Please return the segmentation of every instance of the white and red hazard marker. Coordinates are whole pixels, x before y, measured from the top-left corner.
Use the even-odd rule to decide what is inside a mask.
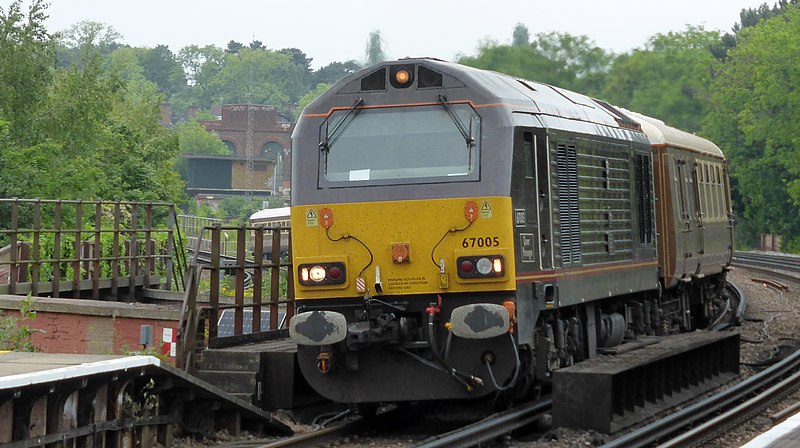
[[[319,210],[319,221],[322,226],[326,229],[330,228],[333,224],[333,215],[330,209],[326,207]]]
[[[364,278],[359,276],[356,280],[356,288],[357,292],[366,292],[366,283]]]
[[[172,328],[163,328],[162,337],[162,346],[161,353],[166,356],[172,357],[176,357],[177,347],[177,332]]]
[[[466,218],[469,222],[473,222],[478,218],[479,210],[478,204],[474,201],[470,200],[465,203],[464,209],[464,213]]]

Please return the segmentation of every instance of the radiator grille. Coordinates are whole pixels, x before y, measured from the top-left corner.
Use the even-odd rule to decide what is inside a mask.
[[[638,214],[639,234],[639,240],[641,244],[653,244],[653,238],[652,204],[651,191],[651,161],[649,156],[637,154],[635,161],[635,185]]]
[[[578,187],[578,177],[576,148],[574,144],[558,144],[556,157],[558,181],[558,201],[560,244],[562,263],[567,264],[581,263],[581,246],[580,217]]]

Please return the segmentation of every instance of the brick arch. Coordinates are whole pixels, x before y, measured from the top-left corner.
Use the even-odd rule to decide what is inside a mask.
[[[281,150],[290,148],[290,143],[286,139],[274,136],[270,136],[270,137],[263,139],[258,147],[259,149],[258,155],[262,156],[266,155],[265,148],[267,145],[272,146],[277,149],[277,146],[272,145],[279,145]],[[284,155],[282,151],[280,155]]]
[[[237,154],[238,152],[237,146],[235,142],[233,139],[225,138],[223,138],[222,141],[231,153],[232,154]]]

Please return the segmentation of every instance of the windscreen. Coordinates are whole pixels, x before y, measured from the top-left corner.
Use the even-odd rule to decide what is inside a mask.
[[[335,111],[320,128],[320,186],[376,185],[467,181],[479,179],[480,119],[476,112],[468,104],[449,104],[445,106],[439,105],[381,108]]]

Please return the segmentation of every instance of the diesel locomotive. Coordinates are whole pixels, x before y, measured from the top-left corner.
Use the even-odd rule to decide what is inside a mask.
[[[434,59],[422,58],[383,62],[345,77],[304,109],[293,134],[292,251],[298,312],[289,323],[290,336],[298,345],[298,361],[304,377],[321,395],[338,402],[369,403],[481,397],[500,392],[521,397],[548,383],[553,372],[647,335],[668,335],[712,326],[726,309],[725,276],[732,257],[733,226],[726,160],[716,144],[653,119],[558,87]]]

